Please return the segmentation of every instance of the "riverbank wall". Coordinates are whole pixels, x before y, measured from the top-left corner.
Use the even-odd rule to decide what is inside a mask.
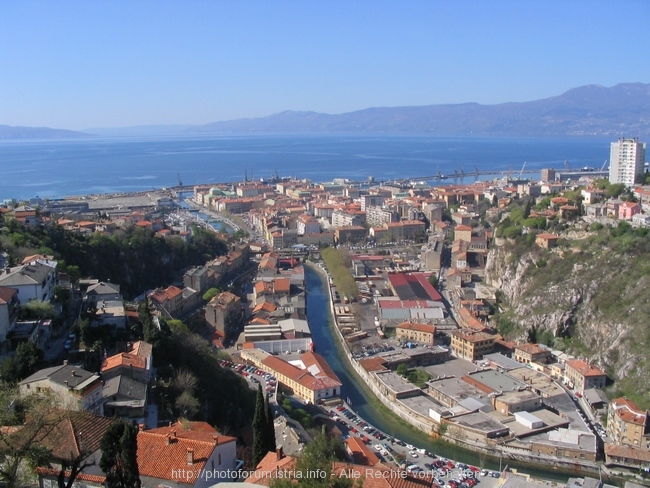
[[[542,453],[533,453],[532,450],[515,448],[502,444],[487,444],[481,440],[479,435],[470,429],[466,429],[452,422],[437,423],[433,418],[425,417],[420,413],[409,408],[403,403],[388,396],[374,376],[369,373],[354,359],[337,323],[332,288],[329,284],[329,275],[321,268],[311,263],[304,263],[323,277],[327,291],[331,320],[330,325],[333,329],[339,348],[345,357],[345,361],[348,365],[362,380],[382,404],[398,417],[419,430],[435,439],[439,439],[475,453],[479,453],[498,461],[512,460],[520,463],[553,468],[573,473],[598,474],[598,466],[594,463],[577,459],[560,458]]]

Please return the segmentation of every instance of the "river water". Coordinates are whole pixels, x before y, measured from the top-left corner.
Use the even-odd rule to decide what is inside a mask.
[[[484,468],[495,470],[500,468],[499,460],[441,441],[432,439],[427,435],[402,421],[384,407],[378,407],[380,402],[346,361],[330,326],[331,320],[326,283],[320,274],[310,266],[305,266],[305,276],[307,296],[307,316],[316,352],[323,356],[342,382],[342,398],[348,399],[351,406],[363,419],[384,432],[407,443],[445,457]],[[503,459],[503,466],[508,465],[536,477],[566,482],[569,476],[556,470],[533,467]]]

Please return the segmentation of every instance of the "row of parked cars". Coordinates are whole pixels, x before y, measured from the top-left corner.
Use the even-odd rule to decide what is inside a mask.
[[[424,463],[424,467],[434,475],[432,488],[470,488],[476,485],[481,477],[489,476],[499,477],[500,473],[490,471],[462,463],[456,463],[451,460],[437,456],[423,449],[419,449],[398,439],[386,435],[376,429],[355,414],[356,413],[345,406],[340,406],[329,413],[334,420],[342,421],[341,416],[346,417],[348,421],[356,426],[350,429],[352,433],[356,433],[365,444],[370,444],[371,440],[366,434],[370,434],[379,439],[385,439],[395,445],[406,447],[409,457],[417,458],[421,455],[434,459],[431,463]],[[396,451],[385,442],[372,444],[372,447],[384,456],[395,455]],[[403,468],[412,474],[425,472],[420,466],[413,464]],[[457,470],[456,474],[452,470]]]
[[[265,390],[269,396],[273,395],[277,387],[277,380],[273,375],[252,365],[240,364],[225,360],[220,360],[221,367],[230,368],[255,383],[259,383],[258,377],[264,378],[265,382]]]

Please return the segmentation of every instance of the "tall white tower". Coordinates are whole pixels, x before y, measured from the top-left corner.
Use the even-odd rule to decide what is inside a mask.
[[[636,182],[638,176],[644,172],[646,143],[640,143],[637,138],[629,139],[621,138],[616,142],[611,143],[609,177],[610,183],[622,183],[628,186],[633,186]]]

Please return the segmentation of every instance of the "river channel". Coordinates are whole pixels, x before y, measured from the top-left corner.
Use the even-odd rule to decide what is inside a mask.
[[[323,356],[342,382],[342,398],[348,400],[351,406],[363,419],[384,432],[407,443],[445,457],[484,468],[495,470],[500,469],[500,461],[480,453],[476,453],[442,441],[435,440],[399,419],[391,412],[382,406],[380,402],[348,364],[332,331],[330,312],[326,283],[321,274],[309,265],[305,265],[305,275],[307,298],[307,315],[316,352]],[[501,467],[510,466],[536,477],[566,482],[569,475],[550,468],[538,468],[504,459]]]

